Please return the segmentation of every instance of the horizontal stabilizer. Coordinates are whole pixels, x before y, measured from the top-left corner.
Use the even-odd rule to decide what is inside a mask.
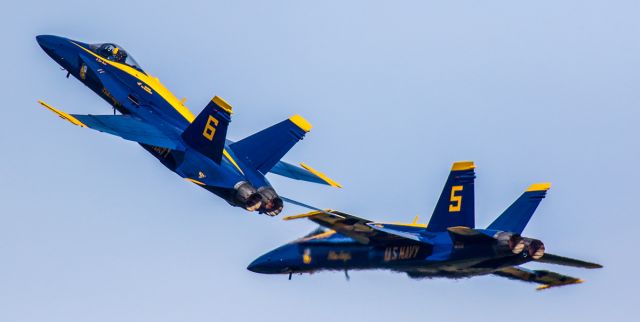
[[[593,269],[598,268],[602,268],[603,266],[599,264],[584,261],[555,255],[551,254],[545,253],[543,257],[535,261],[544,263],[575,267]]]
[[[583,282],[583,280],[569,276],[545,270],[532,270],[521,267],[507,267],[492,273],[495,275],[521,281],[541,284],[536,290],[543,290],[551,287],[555,287],[581,283]]]
[[[269,172],[293,179],[329,185],[333,187],[341,188],[342,186],[337,182],[333,180],[324,174],[318,171],[303,163],[300,164],[300,167],[287,163],[283,161],[279,161]]]
[[[311,130],[312,125],[299,115],[294,115],[288,119],[243,139],[230,145],[234,153],[241,161],[257,170],[263,174],[268,173],[289,150]]]
[[[182,149],[179,139],[163,132],[158,128],[140,119],[126,115],[87,115],[69,114],[57,109],[42,101],[37,101],[43,106],[55,113],[63,119],[75,125],[88,128],[118,136],[126,140],[169,149]]]
[[[505,231],[521,234],[540,203],[545,197],[548,189],[550,189],[551,183],[539,183],[532,185],[510,206],[492,223],[486,229]]]

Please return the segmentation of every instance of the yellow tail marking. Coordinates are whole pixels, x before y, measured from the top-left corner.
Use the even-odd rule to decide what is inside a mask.
[[[86,125],[79,120],[73,116],[67,113],[57,109],[44,102],[38,99],[38,103],[55,113],[61,118],[68,121],[73,124],[82,127],[87,127]]]
[[[532,184],[532,185],[528,187],[527,192],[536,191],[545,191],[550,189],[551,185],[552,184],[547,182],[545,183],[540,183]]]
[[[210,141],[212,141],[216,131],[216,127],[217,127],[219,123],[218,119],[217,119],[211,115],[210,114],[207,121],[203,132],[203,136]]]
[[[452,171],[457,171],[470,170],[475,168],[475,165],[473,161],[459,161],[454,163],[453,164],[451,170]]]
[[[305,119],[301,116],[297,114],[290,117],[289,120],[304,131],[308,132],[312,129],[312,125]]]
[[[230,104],[220,97],[216,96],[214,96],[214,97],[212,100],[214,103],[220,107],[225,111],[230,114],[232,114],[232,107]]]
[[[300,166],[312,173],[327,183],[331,186],[339,188],[342,188],[342,185],[335,181],[331,179],[323,173],[320,172],[303,163],[300,163]]]
[[[462,196],[460,195],[456,195],[456,192],[463,191],[463,186],[459,185],[457,186],[452,186],[450,200],[449,208],[449,212],[461,212]]]

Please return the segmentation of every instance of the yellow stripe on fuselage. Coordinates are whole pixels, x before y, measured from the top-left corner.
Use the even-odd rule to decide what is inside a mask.
[[[226,149],[223,149],[223,155],[237,168],[240,173],[244,175],[244,173],[237,163],[236,162],[227,151]]]
[[[190,123],[195,119],[194,115],[187,107],[182,104],[182,102],[161,83],[158,78],[151,76],[125,64],[114,62],[98,55],[92,51],[72,41],[71,42],[88,53],[110,65],[130,75],[143,82],[147,85],[159,95]]]

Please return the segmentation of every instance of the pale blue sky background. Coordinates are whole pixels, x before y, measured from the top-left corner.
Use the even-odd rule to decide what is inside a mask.
[[[0,321],[329,321],[426,321],[495,320],[502,316],[520,321],[635,321],[637,294],[638,158],[640,83],[640,4],[636,1],[575,1],[300,1],[158,2],[19,1],[4,5],[1,22],[3,68],[0,77],[3,101],[0,143]],[[314,125],[313,131],[285,157],[292,162],[304,161],[334,177],[346,187],[340,190],[272,177],[272,182],[283,195],[379,220],[410,221],[417,213],[427,222],[453,160],[473,159],[477,163],[476,202],[478,227],[487,225],[532,182],[552,181],[553,187],[524,233],[543,240],[549,252],[604,263],[605,269],[593,271],[546,265],[535,265],[586,279],[586,284],[535,293],[534,286],[490,276],[465,280],[411,280],[404,275],[384,271],[352,272],[350,283],[338,272],[293,277],[258,275],[244,269],[256,256],[311,231],[315,225],[305,221],[289,222],[245,212],[178,178],[135,144],[111,136],[71,126],[35,103],[39,98],[72,113],[110,114],[109,106],[74,79],[64,79],[65,73],[36,45],[35,35],[56,34],[88,42],[116,42],[129,51],[147,71],[158,77],[197,114],[215,93],[230,101],[236,113],[228,135],[236,140],[299,112]],[[283,214],[295,214],[304,210],[291,206]]]

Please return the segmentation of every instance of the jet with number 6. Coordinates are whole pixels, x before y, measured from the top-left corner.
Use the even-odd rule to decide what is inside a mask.
[[[298,114],[237,142],[226,139],[227,129],[231,120],[232,106],[220,97],[214,97],[197,117],[177,98],[155,77],[144,71],[122,47],[111,43],[89,44],[57,36],[41,35],[36,37],[41,48],[67,72],[67,76],[72,75],[114,107],[114,115],[82,115],[65,113],[42,101],[39,103],[73,124],[118,136],[124,139],[138,143],[168,168],[187,180],[196,184],[226,200],[231,205],[273,216],[281,212],[283,205],[283,200],[264,176],[269,172],[295,179],[340,187],[340,185],[323,174],[302,163],[300,167],[279,160],[311,129],[311,125]]]
[[[284,220],[307,218],[323,227],[302,238],[280,247],[258,258],[247,267],[250,271],[267,274],[283,274],[308,273],[323,270],[345,270],[366,269],[385,269],[405,273],[412,278],[431,278],[435,277],[460,278],[491,274],[512,279],[541,284],[538,289],[581,283],[580,279],[545,270],[532,270],[519,266],[533,261],[537,262],[587,268],[601,268],[598,264],[545,253],[545,246],[540,240],[521,236],[522,232],[549,188],[549,183],[533,184],[486,229],[475,228],[474,211],[474,163],[469,161],[454,163],[428,225],[417,223],[417,218],[410,224],[375,222],[334,210],[322,210],[303,204],[298,205],[316,210],[302,215],[285,217]]]

